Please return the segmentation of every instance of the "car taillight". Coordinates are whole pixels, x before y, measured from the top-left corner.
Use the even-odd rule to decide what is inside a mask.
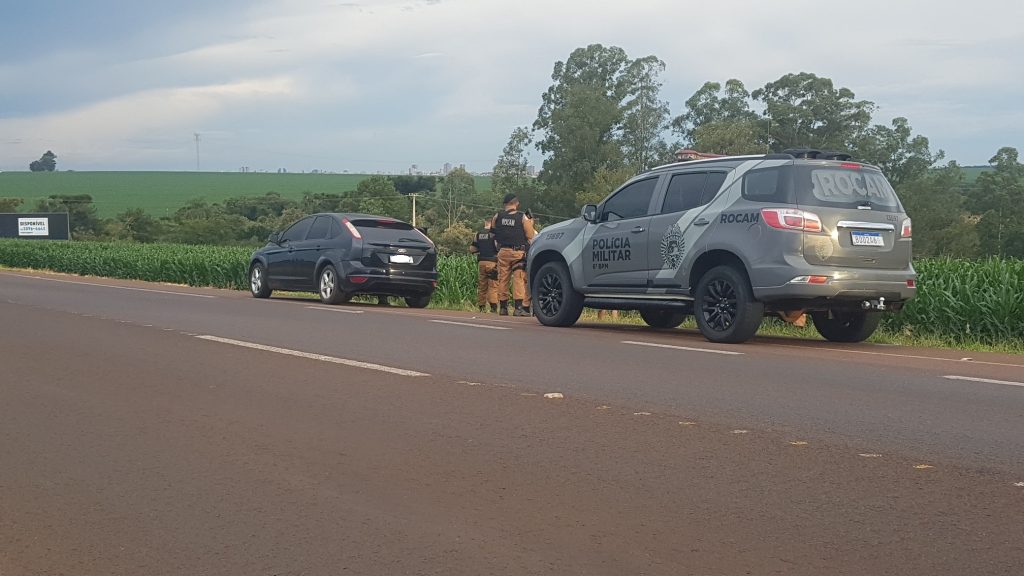
[[[913,279],[907,279],[906,283],[907,287],[912,288],[916,288],[916,281]]]
[[[844,169],[855,169],[859,170],[863,167],[859,164],[855,163],[842,163],[841,162],[840,167]]]
[[[902,225],[901,236],[903,238],[911,238],[912,234],[912,225],[911,220],[912,219],[908,218],[903,221]]]
[[[821,276],[813,275],[811,276],[799,276],[792,279],[789,283],[804,284],[813,284],[817,285],[828,284],[831,279],[829,276]]]
[[[774,228],[788,230],[811,232],[822,232],[822,225],[819,216],[810,212],[794,209],[772,208],[761,209],[761,213],[765,223]]]
[[[343,223],[355,239],[362,239],[361,233],[359,231],[349,220],[345,219],[344,218]]]

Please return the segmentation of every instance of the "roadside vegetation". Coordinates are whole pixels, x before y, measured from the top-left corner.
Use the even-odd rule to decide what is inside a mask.
[[[886,315],[884,325],[872,341],[890,343],[1024,352],[1024,260],[991,258],[982,260],[940,258],[919,260],[914,263],[919,275],[918,296],[899,313]],[[160,282],[194,286],[247,290],[247,268],[253,249],[238,247],[75,241],[74,242],[10,240],[0,240],[0,267],[47,270],[72,274]],[[432,304],[435,308],[473,310],[476,296],[476,263],[470,255],[447,255],[438,259],[439,281]],[[767,321],[760,334],[818,338],[813,328],[799,329],[780,322]],[[623,313],[621,322],[642,324],[639,318]]]

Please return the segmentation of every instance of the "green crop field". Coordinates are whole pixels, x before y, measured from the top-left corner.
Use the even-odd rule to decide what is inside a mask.
[[[58,194],[67,195],[87,194],[92,196],[100,217],[108,218],[131,208],[141,208],[155,216],[168,216],[192,199],[203,198],[210,202],[218,202],[234,196],[262,195],[273,191],[284,197],[298,200],[306,193],[341,193],[353,190],[367,175],[351,174],[239,173],[185,172],[5,172],[0,174],[0,196],[25,199],[22,211],[30,210],[36,199]],[[490,177],[476,177],[476,187],[481,190],[490,188]]]
[[[899,313],[886,316],[880,337],[885,341],[917,343],[924,341],[961,347],[979,344],[1017,351],[1024,349],[1024,260],[990,258],[985,260],[924,259],[914,262],[919,275],[919,294]],[[247,268],[252,248],[77,241],[73,242],[0,239],[0,266],[49,270],[77,274],[237,289],[247,289]],[[439,280],[432,306],[447,308],[472,307],[475,298],[476,266],[470,255],[440,257],[438,266]]]

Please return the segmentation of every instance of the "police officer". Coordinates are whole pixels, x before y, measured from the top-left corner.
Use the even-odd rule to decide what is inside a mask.
[[[483,228],[475,234],[475,238],[468,251],[477,255],[478,265],[478,278],[477,303],[480,312],[485,312],[488,303],[492,313],[498,311],[497,283],[497,254],[498,250],[492,230],[492,220],[485,220]]]
[[[515,309],[513,315],[518,316],[530,316],[530,296],[526,289],[526,272],[520,264],[526,257],[526,252],[535,234],[532,218],[519,211],[519,201],[515,194],[509,193],[503,198],[504,210],[495,215],[493,226],[494,235],[499,249],[497,257],[500,315],[508,315],[509,282],[511,278]]]

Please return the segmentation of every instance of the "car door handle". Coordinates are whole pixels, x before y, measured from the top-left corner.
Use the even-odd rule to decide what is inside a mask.
[[[700,218],[693,222],[695,226],[704,226],[710,224],[710,221],[704,218]]]
[[[631,233],[640,233],[645,231],[645,228],[641,226],[635,226],[631,231]]]

